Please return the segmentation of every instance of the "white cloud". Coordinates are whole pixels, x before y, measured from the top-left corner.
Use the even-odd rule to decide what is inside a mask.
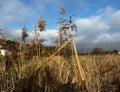
[[[81,48],[88,48],[99,47],[112,48],[116,48],[120,49],[120,36],[119,38],[120,32],[120,25],[119,27],[120,21],[120,10],[117,10],[109,6],[104,9],[102,9],[98,10],[98,15],[93,16],[85,18],[80,18],[76,20],[76,23],[78,27],[79,33],[81,37],[79,37],[75,40],[77,40],[77,46]]]
[[[83,48],[92,48],[98,46],[98,47],[113,48],[119,48],[120,50],[120,36],[119,38],[120,32],[120,25],[119,27],[120,21],[120,10],[115,9],[109,6],[108,7],[101,9],[100,8],[97,12],[97,15],[93,15],[89,17],[84,18],[80,18],[76,19],[75,23],[76,23],[78,27],[79,35],[80,36],[76,37],[76,41],[78,48],[78,49]],[[0,9],[2,13],[1,12],[0,19],[1,20],[0,22],[6,23],[7,22],[13,22],[25,21],[28,16],[27,16],[23,18],[21,14],[21,16],[18,16],[23,12],[23,16],[27,15],[30,12],[27,12],[32,10],[32,8],[26,6],[18,0],[12,0],[11,4],[10,1],[11,0],[8,0],[5,2],[2,0],[2,2],[0,5],[2,5],[2,7]],[[58,35],[56,30],[49,30],[42,32],[40,38],[48,40],[44,43],[47,45],[55,45],[54,42]],[[5,29],[5,35],[9,38],[14,38],[21,37],[21,30],[13,30]],[[53,0],[55,1],[49,0],[47,0],[42,3],[49,5],[48,4],[54,3],[57,1]],[[24,11],[17,11],[18,10],[17,6],[20,6],[18,7]],[[38,0],[33,1],[39,5]],[[29,32],[30,36],[32,36],[32,34],[33,33]],[[8,5],[8,7],[4,7],[4,5]],[[8,8],[9,6],[9,10]],[[14,6],[11,6],[12,5]]]
[[[108,7],[98,9],[97,12],[100,16],[107,18],[111,17],[111,13],[112,14],[117,10],[110,6],[106,6]]]
[[[16,38],[20,38],[21,36],[21,32],[23,32],[19,29],[14,30],[7,28],[3,26],[1,27],[2,31],[2,35],[3,34],[5,38],[10,39],[12,40]]]
[[[58,35],[57,31],[53,29],[54,30],[47,30],[42,32],[38,31],[37,32],[39,35],[38,39],[44,39],[45,40],[43,44],[47,46],[52,46],[56,45],[55,41],[58,37]],[[34,38],[34,34],[33,33],[35,32],[29,32],[29,39],[33,39]]]
[[[58,35],[57,31],[55,30],[45,30],[47,31],[43,31],[41,34],[41,38],[51,40],[55,39]]]
[[[102,21],[100,16],[93,16],[89,18],[77,19],[76,23],[78,27],[79,30],[87,33],[89,34],[93,33],[91,34],[95,33],[102,32],[107,30],[107,25],[103,22],[105,21]]]
[[[101,35],[95,40],[94,41],[95,44],[102,43],[100,44],[104,43],[102,44],[107,43],[112,43],[119,42],[120,40],[120,36],[119,38],[120,33],[115,33],[117,34],[107,34]]]
[[[30,7],[26,5],[19,0],[1,0],[0,7],[1,5],[0,10],[1,14],[0,15],[0,24],[4,24],[4,25],[8,23],[11,24],[11,23],[15,24],[22,23],[26,23],[30,16],[30,14],[32,14],[33,9]]]
[[[116,11],[116,12],[112,14],[111,23],[110,27],[111,25],[110,30],[110,31],[115,32],[120,32],[120,10],[118,11]]]
[[[44,39],[45,41],[43,44],[47,46],[52,46],[56,45],[55,40],[57,39],[58,35],[57,31],[55,30],[48,30],[41,32],[37,31],[39,34],[39,39]],[[3,27],[2,28],[3,31],[2,32],[7,39],[16,40],[19,38],[21,38],[22,34],[22,30],[21,29],[13,30]],[[33,32],[28,32],[30,31],[26,32],[30,35],[26,38],[26,42],[27,40],[28,42],[34,38],[34,36]]]
[[[110,6],[107,7],[99,10],[98,10],[100,14],[99,15],[104,22],[105,20],[106,25],[110,26],[109,27],[109,32],[119,32],[120,28],[119,23],[120,25],[120,10],[118,10]]]
[[[42,0],[42,1],[41,0],[31,0],[32,6],[34,8],[34,12],[40,15],[41,15],[45,13],[45,11],[51,10],[50,9],[57,10],[58,7],[58,8],[61,1],[60,0]],[[50,6],[50,7],[49,6]],[[49,8],[48,8],[49,7]]]
[[[101,18],[100,16],[93,16],[89,18],[77,19],[76,23],[78,27],[78,30],[83,34],[80,34],[81,37],[81,35],[85,38],[82,38],[82,42],[85,43],[91,43],[102,33],[107,31],[108,29],[108,27]]]

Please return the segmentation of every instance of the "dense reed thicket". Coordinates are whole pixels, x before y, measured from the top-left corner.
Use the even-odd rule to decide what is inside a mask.
[[[33,57],[33,59],[27,60],[25,60],[21,58],[14,60],[13,59],[9,57],[10,58],[6,60],[6,58],[1,58],[0,65],[0,91],[3,92],[119,92],[120,90],[120,56],[118,55],[99,55],[101,56],[95,55],[87,55],[83,56],[79,56],[79,60],[84,70],[85,76],[85,81],[82,81],[77,64],[75,63],[76,61],[73,57],[69,57],[55,56],[51,61],[47,62],[48,57],[40,57],[42,58]]]

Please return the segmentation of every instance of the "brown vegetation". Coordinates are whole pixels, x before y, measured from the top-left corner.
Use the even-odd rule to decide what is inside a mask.
[[[79,74],[78,67],[76,67],[76,64],[74,60],[71,61],[71,57],[67,58],[62,57],[58,56],[55,56],[49,63],[45,63],[45,61],[49,58],[45,57],[42,57],[39,59],[35,57],[31,60],[26,61],[24,60],[20,60],[12,62],[11,67],[6,66],[6,63],[4,62],[5,58],[0,62],[0,88],[1,91],[10,92],[82,92],[111,92],[109,91],[115,92],[119,92],[120,88],[119,89],[120,85],[120,56],[118,55],[110,55],[100,56],[96,56],[90,55],[92,56],[86,55],[88,56],[79,56],[79,60],[80,60],[86,76],[85,81],[82,81],[81,77]]]
[[[94,49],[94,54],[96,55],[87,55],[79,56],[79,59],[78,57],[75,44],[74,39],[71,34],[66,33],[70,30],[73,31],[77,32],[77,28],[75,25],[71,25],[72,21],[71,18],[73,17],[69,15],[70,19],[70,20],[63,19],[59,19],[59,23],[64,25],[59,27],[59,40],[58,38],[59,43],[57,51],[55,53],[55,48],[48,48],[42,45],[43,40],[38,40],[38,34],[36,31],[36,26],[34,31],[35,33],[35,37],[32,43],[30,44],[25,44],[25,38],[28,37],[27,31],[25,27],[23,28],[22,33],[22,41],[24,41],[24,44],[21,43],[21,39],[20,37],[20,42],[13,43],[10,41],[7,42],[5,39],[1,38],[0,43],[6,49],[10,50],[13,53],[10,55],[2,57],[0,57],[0,92],[119,92],[120,90],[120,56],[115,54],[107,55],[105,54],[100,56],[99,51],[102,55],[105,50],[97,49],[99,48]],[[41,31],[45,30],[46,24],[46,23],[41,17],[38,21],[38,27],[40,31]],[[66,15],[67,12],[65,10],[63,6],[61,9],[62,10],[59,14]],[[62,36],[66,36],[65,38]]]

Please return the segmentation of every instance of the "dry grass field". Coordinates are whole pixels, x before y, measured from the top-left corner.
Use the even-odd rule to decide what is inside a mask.
[[[42,57],[38,59],[37,57],[33,57],[33,59],[29,60],[20,59],[16,60],[12,60],[12,58],[7,59],[9,60],[4,60],[7,58],[1,58],[0,65],[0,92],[120,92],[120,56],[118,55],[82,55],[84,56],[79,56],[79,60],[81,65],[83,68],[85,75],[85,81],[82,80],[79,71],[75,58],[71,57],[67,57],[67,58],[60,56],[56,56],[52,59],[49,61],[46,60],[50,57]]]

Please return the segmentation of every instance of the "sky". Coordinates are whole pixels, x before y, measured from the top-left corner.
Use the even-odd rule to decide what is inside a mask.
[[[26,27],[30,36],[28,39],[29,39],[33,36],[32,33],[34,29],[34,25],[38,23],[38,20],[39,16],[43,16],[43,20],[45,20],[47,24],[46,29],[45,31],[41,33],[41,38],[48,40],[44,43],[47,45],[52,45],[54,44],[53,40],[57,38],[58,34],[57,33],[58,29],[57,31],[59,25],[57,24],[58,20],[61,16],[59,13],[60,11],[60,7],[63,6],[67,11],[68,15],[76,14],[73,18],[74,23],[77,25],[78,31],[78,35],[75,39],[77,46],[78,50],[82,50],[89,49],[97,47],[109,49],[116,49],[120,50],[120,4],[120,0],[0,0],[0,24],[3,30],[3,32],[6,38],[11,39],[16,39],[20,37],[21,37],[21,31],[24,25],[26,25]]]

